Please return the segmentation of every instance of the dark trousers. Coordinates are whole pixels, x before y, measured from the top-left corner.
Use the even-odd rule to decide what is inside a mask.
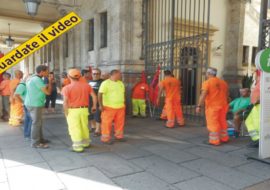
[[[57,93],[52,93],[51,95],[47,96],[46,95],[46,99],[45,108],[49,108],[50,102],[51,104],[51,108],[55,108],[56,101],[57,95]]]
[[[36,145],[40,143],[44,140],[43,135],[43,122],[42,113],[43,107],[27,107],[27,109],[29,112],[31,116],[32,121],[31,130],[31,144],[32,146]]]
[[[26,138],[30,138],[31,136],[31,131],[32,119],[30,113],[26,107],[25,105],[24,107],[24,137]]]

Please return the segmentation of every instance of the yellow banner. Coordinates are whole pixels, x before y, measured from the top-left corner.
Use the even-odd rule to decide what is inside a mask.
[[[13,66],[44,46],[52,41],[72,28],[78,24],[82,21],[80,17],[75,13],[71,12],[53,24],[48,27],[47,28],[24,43],[11,51],[7,54],[4,57],[0,58],[0,73],[4,72],[5,71]]]

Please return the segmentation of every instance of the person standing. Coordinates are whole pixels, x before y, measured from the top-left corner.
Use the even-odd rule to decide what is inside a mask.
[[[88,84],[90,80],[91,76],[90,78],[90,71],[85,69],[84,68],[81,72],[82,77],[80,77],[80,82],[84,82]]]
[[[21,100],[14,97],[14,94],[17,87],[23,77],[23,72],[19,70],[17,70],[13,73],[15,73],[15,78],[10,81],[10,112],[9,125],[14,126],[16,126],[15,127],[20,125],[22,121],[23,115],[23,103]]]
[[[149,93],[149,87],[147,83],[146,82],[145,78],[143,78],[138,82],[136,83],[132,89],[132,109],[133,117],[136,117],[140,115],[141,117],[145,118],[146,116],[146,99]]]
[[[96,109],[97,99],[96,95],[91,86],[86,83],[79,82],[81,76],[80,71],[76,69],[70,69],[68,73],[69,77],[71,80],[71,84],[67,85],[62,89],[62,93],[64,98],[63,106],[68,125],[69,134],[70,134],[72,142],[73,142],[72,149],[75,152],[83,152],[86,147],[87,149],[90,145],[90,141],[88,125],[88,117],[89,113],[88,111],[89,97],[90,94],[93,100],[92,112],[95,112]]]
[[[255,85],[251,92],[251,103],[253,107],[252,108],[245,121],[246,127],[248,132],[251,139],[251,141],[248,145],[248,147],[253,148],[257,148],[259,147],[260,131],[260,114],[261,110],[260,101],[260,93],[261,87],[260,89],[261,71],[259,70],[256,71],[256,76]]]
[[[51,78],[52,82],[52,87],[51,94],[46,96],[45,109],[46,107],[47,112],[50,112],[55,113],[55,108],[57,96],[57,86],[54,74],[55,73],[51,72],[49,74],[49,78]],[[48,78],[44,78],[44,83],[47,84],[48,84]]]
[[[165,91],[165,106],[167,114],[167,118],[166,127],[169,128],[174,128],[176,118],[177,124],[181,127],[183,127],[185,123],[184,120],[182,109],[181,100],[181,84],[179,80],[175,78],[169,70],[164,70],[165,79],[159,83],[158,103],[159,105],[159,102],[162,92]]]
[[[52,80],[53,79],[49,78],[49,82],[47,86],[42,79],[44,77],[48,77],[49,71],[48,72],[48,67],[44,65],[40,65],[36,67],[36,75],[33,75],[26,83],[26,87],[27,91],[25,99],[25,104],[27,108],[27,109],[30,113],[32,119],[31,134],[31,146],[34,148],[48,148],[48,140],[44,139],[43,134],[43,121],[42,114],[45,103],[46,95],[50,95],[51,94],[52,84]]]
[[[93,113],[92,114],[91,109],[88,110],[90,111],[89,119],[91,124],[91,128],[96,131],[95,132],[94,136],[100,136],[101,134],[101,113],[99,109],[98,109]],[[89,84],[93,89],[95,92],[95,94],[98,94],[99,89],[103,80],[101,78],[101,70],[97,68],[94,68],[92,71],[92,76],[93,80],[90,80]],[[90,99],[90,104],[89,108],[92,106],[94,100]]]
[[[66,86],[71,83],[70,79],[68,77],[66,72],[63,72],[62,75],[62,88]]]
[[[9,72],[8,74],[7,72],[3,74],[3,79],[5,79],[1,82],[0,87],[1,94],[2,98],[2,104],[3,108],[2,113],[2,117],[1,117],[4,121],[8,121],[9,116],[10,112],[10,101],[9,103],[10,95],[10,80],[11,76]]]
[[[114,142],[111,140],[112,124],[114,121],[114,135],[116,141],[125,142],[124,135],[125,112],[125,88],[123,83],[121,80],[121,72],[118,70],[112,70],[110,73],[110,78],[103,82],[100,87],[98,96],[99,106],[101,112],[101,141],[106,144],[111,144]]]
[[[30,114],[30,113],[25,105],[25,103],[23,107],[24,109],[24,122],[23,126],[24,130],[24,138],[26,139],[30,139],[31,137],[31,130],[32,120]],[[25,102],[26,92],[26,82],[29,77],[30,76],[26,76],[24,80],[18,84],[18,85],[14,94],[15,98],[15,99],[19,99],[21,102]]]
[[[217,69],[211,67],[207,69],[207,73],[206,75],[207,79],[202,85],[201,96],[200,94],[199,102],[196,108],[196,112],[199,113],[201,112],[201,108],[205,101],[205,111],[207,126],[209,133],[209,144],[218,146],[222,143],[225,143],[229,141],[229,138],[227,130],[228,126],[227,125],[226,117],[229,106],[228,103],[228,87],[227,83],[223,80],[219,79],[216,75],[217,75]]]

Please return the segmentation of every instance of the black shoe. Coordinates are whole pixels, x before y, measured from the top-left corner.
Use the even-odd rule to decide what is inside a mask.
[[[258,148],[259,146],[259,140],[255,141],[253,141],[248,144],[247,147],[250,148]]]

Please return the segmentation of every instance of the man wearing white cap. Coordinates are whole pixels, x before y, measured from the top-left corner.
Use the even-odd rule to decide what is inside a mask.
[[[207,79],[202,85],[201,96],[200,94],[199,102],[196,109],[196,113],[200,113],[202,105],[205,103],[205,110],[208,132],[209,130],[209,144],[214,145],[220,145],[221,143],[225,143],[229,141],[229,137],[227,131],[227,125],[226,116],[228,109],[228,86],[226,82],[216,77],[217,73],[217,69],[210,67],[207,70],[207,76],[206,74]]]

